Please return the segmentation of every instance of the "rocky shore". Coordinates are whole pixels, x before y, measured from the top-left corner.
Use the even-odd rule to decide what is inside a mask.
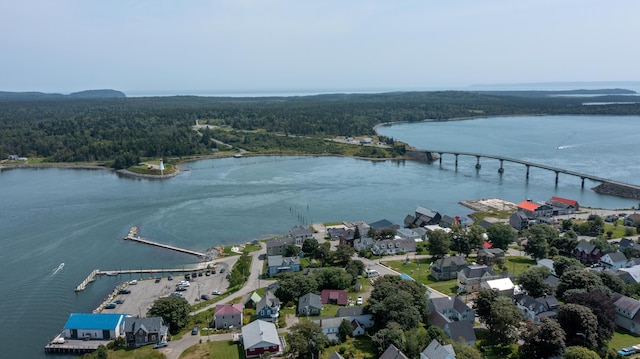
[[[636,199],[640,200],[640,188],[626,186],[622,186],[614,183],[607,182],[603,182],[603,183],[591,189],[597,193],[616,196],[625,198],[629,198]]]

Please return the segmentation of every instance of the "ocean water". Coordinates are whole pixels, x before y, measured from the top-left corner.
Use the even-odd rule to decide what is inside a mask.
[[[168,180],[131,179],[101,170],[39,169],[2,170],[0,177],[3,192],[0,198],[0,261],[3,271],[0,281],[0,318],[2,358],[45,358],[43,346],[61,330],[69,313],[92,311],[117,283],[128,278],[116,277],[99,278],[83,292],[75,293],[74,288],[93,270],[183,267],[194,264],[194,257],[122,240],[131,226],[139,226],[142,237],[195,250],[204,250],[215,245],[239,243],[286,232],[295,225],[334,221],[375,221],[385,218],[399,223],[418,206],[432,208],[450,216],[465,215],[471,211],[457,204],[460,200],[497,197],[516,202],[526,199],[545,200],[554,195],[575,199],[582,205],[604,208],[628,208],[638,205],[637,201],[596,194],[588,188],[597,184],[588,181],[585,189],[581,189],[579,179],[563,175],[555,187],[553,172],[532,169],[529,180],[525,179],[524,166],[505,163],[505,174],[497,174],[498,161],[482,160],[482,170],[475,171],[475,158],[460,157],[458,171],[453,167],[453,156],[445,157],[441,166],[410,161],[370,161],[333,157],[291,156],[266,156],[206,160],[185,164],[180,175]],[[498,118],[436,123],[404,124],[380,128],[381,133],[409,143],[419,148],[467,151],[502,155],[638,184],[639,164],[634,155],[640,150],[640,117],[619,117],[557,116]],[[61,263],[65,263],[63,270],[55,271]]]

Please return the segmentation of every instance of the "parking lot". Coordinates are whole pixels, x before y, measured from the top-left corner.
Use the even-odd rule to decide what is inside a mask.
[[[112,300],[112,302],[123,301],[113,309],[104,309],[103,313],[123,313],[138,316],[145,316],[148,310],[158,298],[169,296],[176,291],[176,287],[180,281],[185,280],[184,274],[175,273],[172,280],[168,280],[168,274],[157,274],[152,277],[149,276],[143,277],[131,282],[125,282],[123,289],[131,292],[127,294],[118,294]],[[200,299],[202,295],[207,295],[212,298],[216,296],[212,294],[215,290],[224,293],[228,288],[229,282],[226,277],[235,261],[231,258],[225,258],[225,260],[218,261],[216,267],[216,273],[207,276],[205,270],[192,271],[201,274],[189,279],[189,285],[184,291],[180,291],[183,297],[191,304],[197,303]]]

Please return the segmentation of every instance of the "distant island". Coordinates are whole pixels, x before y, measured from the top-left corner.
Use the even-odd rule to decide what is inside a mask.
[[[99,89],[97,90],[88,90],[71,93],[67,95],[63,94],[55,93],[31,92],[12,92],[0,91],[0,101],[29,101],[71,99],[103,99],[126,98],[126,95],[120,91],[109,89]]]

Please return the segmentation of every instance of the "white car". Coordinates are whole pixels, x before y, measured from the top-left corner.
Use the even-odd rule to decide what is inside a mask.
[[[181,286],[188,287],[190,286],[190,282],[188,281],[183,280],[179,282],[178,283],[176,286]]]
[[[127,284],[132,285],[137,285],[137,280],[132,280]]]
[[[363,303],[363,298],[360,296],[359,296],[356,301],[356,305],[362,305]]]
[[[218,290],[214,290],[212,293],[212,295],[219,295],[222,293]]]

